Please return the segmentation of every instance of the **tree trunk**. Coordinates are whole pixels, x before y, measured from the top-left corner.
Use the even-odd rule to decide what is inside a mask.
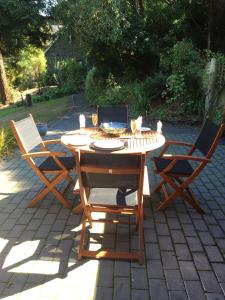
[[[9,104],[11,100],[11,96],[10,91],[9,89],[7,80],[4,66],[3,57],[0,50],[0,92],[3,102],[4,106],[5,104]]]
[[[208,11],[208,26],[207,43],[207,49],[210,50],[211,50],[212,46],[212,38],[213,22],[213,4],[212,0],[210,0],[208,6],[209,4]]]

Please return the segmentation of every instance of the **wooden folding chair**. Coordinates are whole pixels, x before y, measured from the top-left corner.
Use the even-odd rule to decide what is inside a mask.
[[[118,122],[128,124],[128,105],[121,105],[119,106],[114,106],[110,107],[100,106],[97,107],[98,123],[98,125],[99,127],[101,123],[108,122]]]
[[[143,258],[143,184],[144,174],[145,154],[139,154],[132,155],[122,154],[112,154],[88,153],[82,152],[76,152],[76,157],[77,175],[79,180],[81,201],[83,202],[84,212],[78,258],[86,257],[103,258],[112,258],[137,260],[142,264]],[[94,222],[99,222],[117,224],[134,224],[138,230],[138,250],[134,252],[129,251],[125,252],[111,251],[102,248],[96,251],[87,250],[84,246],[86,227],[87,222],[91,228]],[[136,216],[136,222],[123,222],[117,219],[111,219],[107,218],[108,214],[121,215]],[[106,219],[93,219],[92,212],[102,212],[106,213]]]
[[[221,124],[220,126],[216,125],[208,119],[206,119],[195,144],[178,141],[167,141],[159,156],[160,157],[152,157],[155,167],[155,172],[160,175],[163,179],[157,187],[156,186],[155,192],[159,192],[161,188],[165,196],[164,200],[158,208],[158,210],[164,210],[177,196],[181,196],[200,213],[204,213],[204,212],[198,203],[189,187],[193,181],[200,173],[209,161],[214,152],[225,129],[225,125]],[[164,154],[170,145],[185,146],[191,148],[190,149],[187,155],[182,155]],[[200,151],[204,155],[201,157],[193,155],[196,150]],[[169,192],[166,185],[170,186],[173,192]]]
[[[66,157],[66,152],[56,151],[49,151],[47,145],[61,143],[60,140],[51,140],[43,141],[38,131],[35,123],[33,118],[30,113],[27,118],[21,120],[16,122],[12,120],[10,121],[12,130],[14,134],[23,157],[28,163],[34,171],[39,177],[45,186],[32,200],[28,207],[32,207],[45,197],[50,191],[55,195],[63,206],[67,208],[71,208],[71,204],[64,196],[64,195],[74,181],[69,174],[70,171],[75,170],[75,161],[74,157]],[[69,181],[62,193],[55,186],[65,179]],[[39,165],[35,162],[35,158],[46,157]],[[37,152],[29,152],[37,146],[39,146],[41,151]],[[50,179],[46,176],[47,172],[55,175],[54,178]]]

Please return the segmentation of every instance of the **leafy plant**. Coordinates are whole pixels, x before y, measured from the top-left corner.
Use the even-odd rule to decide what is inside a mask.
[[[10,128],[9,127],[5,127],[0,129],[0,157],[8,154],[11,153],[12,148],[16,145],[16,141],[14,137]]]

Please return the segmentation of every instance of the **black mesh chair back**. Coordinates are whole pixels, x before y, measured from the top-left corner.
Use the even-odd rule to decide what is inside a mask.
[[[212,154],[210,150],[212,146],[213,146],[215,141],[217,141],[216,138],[219,132],[220,128],[220,126],[215,124],[211,121],[208,119],[206,119],[203,125],[199,135],[195,143],[195,148],[196,148],[200,151],[208,158],[210,158]]]
[[[95,166],[104,168],[105,167],[114,169],[123,168],[124,170],[124,174],[109,174],[111,173],[106,174],[93,172],[93,173],[89,172],[87,173],[82,172],[82,179],[84,187],[93,188],[119,188],[123,189],[124,188],[137,190],[139,185],[139,174],[136,175],[132,174],[127,174],[127,170],[132,166],[134,168],[141,168],[141,157],[137,155],[121,155],[99,154],[91,154],[85,153],[87,154],[82,154],[81,158],[80,165],[87,165],[95,167]]]
[[[126,105],[123,105],[119,106],[108,107],[98,106],[97,109],[98,121],[98,125],[99,127],[101,123],[110,122],[119,122],[123,123],[128,124],[128,106]]]

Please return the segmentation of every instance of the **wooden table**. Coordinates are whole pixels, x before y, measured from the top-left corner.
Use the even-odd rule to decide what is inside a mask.
[[[125,146],[123,149],[114,151],[104,150],[96,150],[91,146],[93,141],[97,139],[107,139],[105,140],[115,139],[115,137],[110,137],[106,135],[100,131],[96,128],[86,128],[78,130],[71,131],[62,136],[61,139],[62,144],[64,145],[73,152],[76,151],[80,151],[90,153],[109,153],[113,155],[120,154],[148,154],[149,152],[159,148],[164,145],[165,141],[165,137],[161,134],[154,131],[149,131],[141,134],[137,136],[135,136],[130,133],[125,133],[118,137],[116,137],[124,142]],[[70,144],[70,136],[72,140],[73,135],[79,135],[82,137],[86,134],[89,141],[86,145],[75,145]],[[149,183],[148,175],[147,166],[145,167],[144,182],[144,194],[143,192],[145,198],[150,196]],[[81,203],[72,211],[79,214],[82,209],[82,205]],[[74,190],[74,194],[79,194],[79,183],[77,179]]]

